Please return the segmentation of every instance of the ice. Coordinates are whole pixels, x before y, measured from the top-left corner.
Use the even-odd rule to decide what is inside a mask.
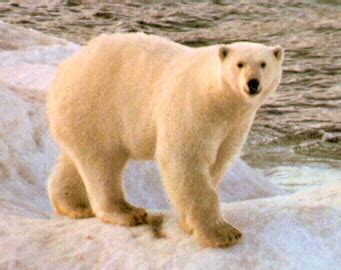
[[[225,218],[244,232],[242,242],[228,249],[206,249],[199,246],[192,238],[181,231],[173,211],[169,207],[155,163],[151,162],[131,162],[125,174],[125,185],[129,200],[135,204],[165,215],[164,233],[166,238],[156,239],[148,226],[127,228],[105,224],[96,219],[71,220],[53,215],[46,193],[46,179],[58,153],[58,147],[48,135],[45,111],[45,99],[46,91],[58,63],[79,49],[78,45],[37,32],[0,22],[0,255],[0,269],[186,269],[336,269],[340,268],[341,185],[336,183],[294,194],[288,194],[265,178],[261,173],[251,168],[239,158],[225,177],[220,189],[222,208]]]

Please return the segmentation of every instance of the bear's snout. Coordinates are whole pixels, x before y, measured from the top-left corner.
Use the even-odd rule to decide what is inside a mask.
[[[261,89],[260,86],[259,88],[260,83],[258,79],[250,79],[247,84],[249,89],[249,94],[251,95],[255,95],[259,93]]]

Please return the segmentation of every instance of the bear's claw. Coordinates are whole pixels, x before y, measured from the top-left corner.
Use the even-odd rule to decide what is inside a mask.
[[[202,245],[206,247],[227,247],[231,246],[235,244],[241,239],[242,235],[242,233],[238,230],[225,222],[221,222],[219,223],[213,227],[198,230],[194,230],[194,234],[195,236]]]
[[[147,223],[148,215],[145,209],[135,207],[127,203],[123,203],[116,207],[110,211],[100,211],[102,212],[96,214],[96,216],[104,222],[109,223],[114,225],[129,226],[134,226],[138,225],[145,224]]]

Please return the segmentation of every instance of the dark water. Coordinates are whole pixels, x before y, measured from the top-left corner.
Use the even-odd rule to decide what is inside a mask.
[[[250,165],[261,169],[276,181],[291,190],[308,185],[318,185],[326,181],[341,180],[341,4],[337,1],[281,1],[277,4],[272,1],[252,1],[240,3],[231,1],[217,4],[207,2],[173,1],[159,3],[150,1],[144,2],[114,3],[107,1],[95,4],[70,5],[66,4],[43,4],[50,1],[15,1],[27,4],[12,5],[3,0],[0,4],[0,20],[29,27],[79,43],[83,43],[102,32],[129,32],[142,31],[168,37],[178,42],[192,46],[199,46],[217,43],[227,43],[244,40],[264,43],[268,45],[280,44],[287,50],[282,83],[276,94],[259,112],[242,156]]]

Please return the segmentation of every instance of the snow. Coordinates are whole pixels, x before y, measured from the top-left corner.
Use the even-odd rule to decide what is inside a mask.
[[[125,185],[129,200],[134,204],[148,208],[150,212],[166,215],[163,230],[166,238],[156,239],[149,226],[127,228],[105,224],[96,219],[71,220],[53,215],[46,193],[46,179],[58,153],[58,147],[48,135],[45,114],[45,95],[57,64],[79,49],[78,45],[34,31],[0,22],[0,255],[0,269],[196,269],[336,269],[340,267],[341,184],[337,183],[294,194],[288,194],[270,182],[259,172],[251,168],[239,158],[225,177],[220,189],[222,208],[225,218],[244,232],[242,242],[228,249],[207,249],[201,247],[189,236],[182,232],[180,228],[164,194],[157,167],[154,162],[131,162],[125,175]]]

